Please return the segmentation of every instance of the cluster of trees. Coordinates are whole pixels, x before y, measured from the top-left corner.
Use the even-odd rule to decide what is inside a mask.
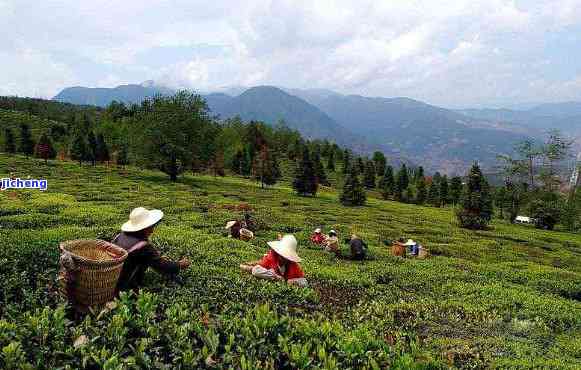
[[[494,192],[494,202],[498,210],[499,217],[514,222],[517,216],[522,213],[534,219],[536,227],[546,229],[553,229],[557,223],[561,223],[572,232],[580,228],[581,208],[581,197],[575,184],[568,189],[568,194],[563,182],[563,174],[558,172],[563,163],[571,157],[572,140],[567,140],[557,131],[550,131],[544,141],[539,143],[532,140],[526,140],[517,144],[514,149],[515,156],[504,155],[499,157],[504,178],[504,184],[496,188]]]
[[[10,128],[4,128],[4,151],[11,154],[18,153],[24,154],[27,158],[35,153],[35,144],[33,140],[30,128],[27,124],[21,124],[19,132],[18,141],[15,137],[13,130]]]

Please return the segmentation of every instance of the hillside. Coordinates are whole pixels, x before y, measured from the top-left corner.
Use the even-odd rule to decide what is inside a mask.
[[[147,98],[152,97],[157,94],[170,95],[174,93],[172,90],[165,88],[155,86],[148,83],[144,83],[139,85],[133,84],[118,86],[114,88],[100,88],[72,87],[66,88],[54,97],[53,100],[81,105],[93,105],[101,107],[105,107],[113,101],[118,101],[128,104],[135,103],[139,103]]]
[[[179,183],[170,183],[164,174],[130,168],[122,173],[114,168],[83,166],[68,162],[49,163],[0,155],[0,178],[4,168],[16,168],[16,176],[48,178],[48,192],[0,192],[0,272],[3,277],[0,290],[1,368],[10,361],[36,368],[106,368],[135,367],[304,368],[446,368],[579,368],[581,341],[581,235],[542,231],[495,221],[489,231],[472,232],[456,228],[452,209],[427,208],[373,199],[363,208],[341,208],[334,191],[327,190],[315,198],[297,198],[285,184],[262,191],[256,183],[239,178],[186,175]],[[169,281],[151,271],[146,275],[146,286],[137,297],[123,297],[116,305],[84,321],[68,321],[51,287],[57,268],[59,242],[80,238],[113,238],[130,210],[137,205],[162,209],[167,214],[152,240],[170,258],[189,257],[194,264],[176,281]],[[311,287],[304,289],[254,279],[238,270],[240,262],[258,259],[278,232],[294,233],[299,241],[302,264]],[[356,232],[368,242],[372,259],[362,262],[339,260],[308,244],[309,233],[318,226],[338,229],[341,238]],[[226,221],[240,216],[233,207],[247,202],[258,224],[257,238],[249,243],[227,239],[222,230]],[[416,238],[434,254],[428,260],[394,259],[379,241],[402,236]]]
[[[511,152],[512,145],[526,137],[522,130],[506,125],[497,125],[482,119],[470,118],[449,110],[406,98],[373,98],[358,96],[330,96],[318,100],[318,106],[332,118],[347,128],[355,130],[363,136],[380,143],[388,155],[402,155],[412,159],[433,171],[438,170],[451,174],[464,172],[471,162],[477,160],[485,167],[494,166],[498,154]]]

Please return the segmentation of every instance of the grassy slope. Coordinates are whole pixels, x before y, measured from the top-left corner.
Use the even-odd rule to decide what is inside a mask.
[[[32,364],[45,356],[44,364],[67,362],[79,367],[82,359],[106,347],[106,357],[118,353],[117,360],[138,357],[138,351],[127,350],[127,343],[137,346],[139,338],[151,337],[163,354],[158,362],[180,362],[192,347],[202,363],[210,352],[219,365],[240,364],[249,359],[255,364],[268,356],[268,348],[285,349],[284,337],[303,349],[288,350],[292,363],[327,366],[338,360],[348,366],[373,366],[370,356],[381,364],[427,363],[431,359],[460,367],[519,366],[581,367],[581,235],[547,232],[496,221],[491,231],[473,232],[456,228],[452,209],[435,209],[371,199],[365,208],[341,208],[334,192],[324,192],[313,199],[297,198],[286,185],[262,191],[256,184],[243,179],[186,176],[174,185],[161,173],[131,170],[125,175],[103,167],[79,169],[74,163],[57,163],[46,166],[37,161],[0,155],[0,178],[12,167],[18,176],[47,176],[50,190],[43,195],[34,192],[0,193],[0,272],[4,277],[4,308],[0,310],[3,326],[18,322],[13,337],[0,335],[0,347],[18,339]],[[53,307],[58,303],[45,287],[56,273],[58,241],[79,238],[112,238],[132,207],[140,206],[161,208],[167,216],[153,239],[169,257],[189,256],[194,266],[185,274],[183,286],[170,283],[150,272],[147,291],[155,292],[155,302],[158,332],[138,334],[128,321],[141,323],[140,308],[127,303],[121,306],[138,317],[124,322],[131,334],[124,334],[126,346],[115,346],[114,311],[94,322],[68,326],[61,337],[47,329],[53,339],[39,344],[30,320],[23,313],[45,305]],[[278,232],[293,232],[298,238],[305,271],[313,289],[288,288],[257,280],[240,273],[237,266],[242,261],[258,259],[266,249],[265,242],[274,238]],[[317,226],[336,229],[344,236],[355,231],[369,242],[373,259],[362,263],[338,261],[307,243],[309,232]],[[228,240],[223,234],[223,224],[238,214],[228,208],[243,202],[250,203],[261,228],[251,243]],[[416,238],[436,255],[426,261],[393,259],[380,241],[401,236]],[[201,318],[219,338],[216,346],[202,334],[199,345],[192,344],[196,339],[181,340],[173,316],[195,327]],[[82,332],[95,340],[84,351],[72,349],[71,342]],[[256,344],[252,331],[280,332],[280,338]],[[235,341],[239,348],[228,347],[228,334],[240,332]],[[335,359],[319,353],[315,343],[322,343]],[[69,353],[63,356],[54,349],[64,343]],[[155,357],[153,343],[144,351]],[[254,305],[270,301],[269,310]],[[171,344],[162,338],[172,338]]]

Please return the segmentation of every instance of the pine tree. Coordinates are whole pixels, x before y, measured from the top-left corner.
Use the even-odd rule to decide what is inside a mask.
[[[396,200],[401,201],[402,199],[403,193],[407,188],[409,184],[409,180],[407,166],[403,164],[398,172],[395,186],[394,197]]]
[[[124,168],[129,163],[128,156],[128,146],[126,143],[122,143],[120,147],[117,156],[116,164],[122,168]]]
[[[421,179],[423,178],[425,183],[425,179],[424,168],[421,166],[419,166],[416,171],[415,176],[415,182],[417,182]]]
[[[359,174],[363,174],[365,171],[365,162],[364,162],[362,157],[358,157],[357,160],[356,165],[357,163],[357,169]]]
[[[95,152],[96,156],[96,160],[102,163],[105,162],[109,162],[110,158],[109,148],[108,147],[103,134],[101,133],[97,136],[96,141],[96,148]]]
[[[70,155],[73,160],[78,160],[80,165],[82,165],[82,162],[87,159],[87,145],[85,137],[80,131],[75,136],[73,140],[72,146],[70,150]]]
[[[4,142],[4,149],[6,153],[12,154],[16,152],[16,148],[14,135],[13,132],[10,128],[6,128],[4,132],[4,137],[5,135]]]
[[[20,127],[20,141],[19,152],[25,154],[27,158],[34,153],[34,143],[32,139],[30,130],[28,124],[22,124]]]
[[[455,205],[459,203],[462,193],[462,182],[461,178],[456,176],[452,178],[450,182],[449,195],[450,202]]]
[[[305,145],[303,150],[302,159],[298,162],[295,174],[295,178],[293,182],[293,187],[298,194],[302,196],[310,195],[315,196],[318,189],[318,186],[313,163],[311,159],[308,147]]]
[[[393,171],[393,166],[387,166],[384,174],[380,182],[379,186],[381,190],[383,198],[387,200],[394,194],[395,188],[395,183]]]
[[[441,205],[446,206],[449,202],[449,188],[448,179],[446,175],[443,175],[440,181],[439,188],[439,189]]]
[[[374,165],[374,161],[368,160],[365,167],[364,178],[364,184],[367,189],[372,189],[376,187],[376,170]]]
[[[234,173],[238,175],[242,175],[243,172],[242,167],[244,158],[244,154],[242,150],[238,149],[232,160],[231,168]]]
[[[361,183],[360,183],[358,175],[355,168],[352,168],[348,174],[343,187],[342,193],[340,196],[340,201],[343,205],[348,206],[363,206],[366,202],[366,194],[364,189]]]
[[[96,163],[96,159],[97,141],[93,131],[89,131],[87,137],[86,160],[92,163],[93,167]]]
[[[376,175],[379,176],[383,176],[385,172],[387,161],[385,156],[382,152],[376,151],[373,155],[373,161],[376,171]]]
[[[322,163],[319,151],[317,150],[316,149],[313,155],[313,162],[317,183],[328,187],[329,183],[327,176],[325,172],[325,169]]]
[[[335,172],[335,151],[331,149],[329,152],[327,164],[327,169],[332,172]]]
[[[351,154],[349,150],[347,149],[345,149],[343,153],[343,160],[342,173],[346,175],[347,174],[349,173],[351,165]]]
[[[409,185],[404,192],[402,197],[402,201],[406,203],[412,203],[414,200],[415,199],[413,187],[410,185]]]
[[[486,228],[491,219],[493,211],[493,205],[491,196],[489,186],[480,169],[476,162],[472,167],[469,174],[465,193],[462,198],[462,208],[456,213],[461,227],[472,229],[482,229]]]
[[[241,164],[242,174],[242,175],[247,177],[251,175],[252,169],[252,159],[249,152],[247,148],[245,147],[243,151],[243,156]]]
[[[432,181],[432,182],[429,187],[428,192],[428,203],[433,206],[438,207],[441,205],[439,188],[438,184]]]
[[[35,151],[35,155],[36,157],[44,159],[46,164],[48,161],[48,159],[54,159],[56,156],[56,151],[53,146],[52,142],[46,133],[43,133],[39,139],[38,143],[36,144]]]
[[[256,178],[261,182],[261,187],[263,188],[267,185],[274,185],[278,180],[280,173],[279,174],[278,164],[272,152],[264,145],[260,151],[258,169]]]
[[[426,177],[422,176],[418,178],[416,185],[417,190],[416,199],[416,203],[422,205],[420,204],[424,204],[427,198],[427,191],[425,178]]]

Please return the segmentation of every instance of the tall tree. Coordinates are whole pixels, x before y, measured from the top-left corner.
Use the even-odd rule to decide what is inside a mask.
[[[416,183],[417,192],[416,193],[416,203],[421,205],[424,204],[427,198],[427,193],[425,177],[421,176],[422,177],[419,177]]]
[[[561,183],[559,175],[557,174],[556,167],[558,163],[566,158],[569,154],[573,141],[565,139],[558,130],[553,130],[549,132],[549,136],[543,147],[542,153],[544,161],[543,169],[541,175],[541,179],[544,184],[545,190],[549,192],[558,190]]]
[[[441,204],[442,206],[446,206],[449,202],[449,186],[448,177],[445,175],[443,175],[440,180],[439,187],[439,192]]]
[[[360,181],[354,165],[348,173],[343,186],[342,192],[340,196],[340,201],[343,205],[348,206],[363,206],[366,202],[366,194],[364,189]]]
[[[295,174],[295,178],[293,182],[293,187],[298,194],[302,196],[310,195],[315,196],[318,189],[318,186],[314,166],[312,160],[311,160],[308,146],[304,145],[303,152],[301,160],[298,162]]]
[[[375,166],[373,161],[369,160],[366,163],[364,175],[364,184],[367,189],[372,189],[376,187],[376,171]]]
[[[327,165],[327,169],[332,172],[335,172],[336,167],[335,164],[335,151],[331,149],[329,152],[328,156]]]
[[[82,165],[82,162],[86,160],[88,156],[87,153],[87,144],[85,135],[79,130],[78,131],[73,138],[73,142],[70,151],[70,157],[74,160],[78,160],[80,165]]]
[[[462,180],[460,177],[456,176],[451,179],[449,192],[450,194],[449,198],[450,198],[451,203],[455,205],[459,203],[462,193]]]
[[[373,158],[372,158],[376,171],[376,175],[379,176],[383,176],[385,172],[387,161],[387,160],[385,156],[382,152],[377,151],[373,153]]]
[[[25,154],[27,158],[34,153],[34,144],[28,124],[22,124],[20,127],[20,139],[19,152]]]
[[[242,165],[244,160],[244,154],[242,150],[238,149],[232,160],[231,168],[234,173],[238,175],[242,175],[243,173]]]
[[[110,155],[108,146],[102,133],[98,133],[96,140],[96,145],[95,156],[97,161],[102,163],[107,162],[109,162],[110,158]]]
[[[251,175],[252,169],[252,160],[249,152],[247,148],[245,147],[243,151],[243,155],[241,163],[242,175],[247,177]]]
[[[428,191],[428,200],[429,204],[433,206],[438,207],[442,204],[441,203],[439,188],[438,183],[437,183],[433,181],[432,182],[429,186]]]
[[[274,185],[278,180],[280,174],[278,168],[278,164],[276,158],[266,145],[264,145],[260,152],[259,159],[259,163],[257,175],[257,179],[261,182],[261,187],[263,188],[267,185]]]
[[[348,173],[351,166],[351,154],[349,150],[347,149],[345,149],[343,153],[343,163],[342,170],[343,174],[347,174]]]
[[[6,128],[4,132],[4,149],[6,153],[12,154],[16,152],[16,148],[14,135],[12,130],[10,128]]]
[[[425,182],[425,178],[424,169],[422,166],[419,166],[415,172],[415,176],[414,181],[417,182],[422,178],[424,179],[424,183]]]
[[[123,142],[120,146],[118,151],[116,160],[116,164],[122,168],[129,164],[128,156],[129,156],[127,143]]]
[[[36,145],[35,150],[35,155],[39,158],[44,159],[46,164],[48,161],[48,159],[54,159],[56,156],[56,151],[53,146],[52,142],[46,133],[43,133],[39,139]]]
[[[357,170],[359,174],[363,174],[365,171],[365,163],[362,157],[358,157],[356,162],[357,168]]]
[[[97,141],[93,131],[89,131],[87,137],[87,147],[86,156],[87,154],[86,160],[92,163],[93,167],[96,163]]]
[[[535,185],[535,163],[538,156],[542,154],[542,149],[537,146],[535,142],[531,139],[527,139],[517,144],[515,149],[524,160],[514,163],[518,165],[515,168],[517,172],[521,172],[523,170],[528,174],[528,178],[529,184],[530,189],[534,189]]]
[[[212,159],[214,146],[200,144],[212,144],[213,140],[211,137],[215,130],[215,124],[209,114],[208,108],[203,98],[186,91],[181,91],[172,96],[156,96],[151,99],[147,99],[140,110],[136,123],[142,146],[142,156],[148,165],[158,168],[167,174],[171,181],[176,181],[179,174],[185,169],[190,167],[194,154],[198,154],[203,159]]]
[[[491,219],[493,211],[493,205],[491,196],[489,186],[480,169],[476,162],[472,167],[468,176],[468,181],[465,193],[462,200],[462,208],[457,211],[457,216],[461,227],[472,229],[482,229],[486,228]]]
[[[313,164],[317,181],[317,183],[324,186],[328,186],[330,185],[323,165],[321,159],[320,152],[317,148],[313,153]]]
[[[404,162],[398,172],[395,186],[394,197],[396,200],[401,201],[402,199],[403,193],[407,188],[409,184],[409,179],[407,167]]]
[[[387,166],[384,174],[380,182],[379,186],[382,192],[383,198],[387,200],[394,194],[395,190],[395,182],[393,170],[393,166]]]

